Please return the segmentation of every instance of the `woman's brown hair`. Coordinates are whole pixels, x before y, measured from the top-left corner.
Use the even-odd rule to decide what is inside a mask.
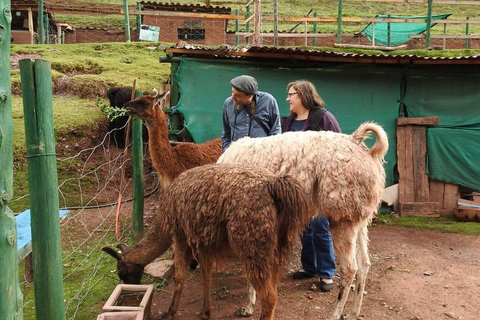
[[[325,103],[318,93],[314,85],[310,81],[306,80],[299,80],[291,82],[287,85],[287,92],[292,87],[296,92],[301,100],[304,107],[309,110],[315,109],[319,109],[325,107]]]

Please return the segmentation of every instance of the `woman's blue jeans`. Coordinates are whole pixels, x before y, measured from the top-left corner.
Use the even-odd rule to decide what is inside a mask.
[[[301,238],[302,245],[301,260],[303,269],[307,274],[325,279],[333,279],[335,272],[335,259],[333,245],[330,232],[328,219],[322,215],[318,215],[311,220],[309,227],[303,234]]]

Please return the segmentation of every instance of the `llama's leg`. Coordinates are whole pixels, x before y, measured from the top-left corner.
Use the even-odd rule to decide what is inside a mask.
[[[236,317],[237,316],[246,317],[250,317],[253,313],[253,309],[256,302],[256,291],[249,281],[248,286],[248,304],[244,307],[242,307],[235,312]]]
[[[174,316],[178,309],[179,305],[180,298],[185,280],[188,267],[188,259],[186,255],[187,250],[189,250],[186,244],[180,244],[180,246],[176,240],[175,247],[175,261],[174,259],[175,267],[175,277],[174,281],[175,285],[174,292],[171,303],[169,309],[167,313],[163,314],[162,319],[173,319]]]
[[[340,225],[332,228],[331,229],[334,248],[337,258],[340,276],[340,286],[338,295],[333,314],[331,319],[337,320],[341,318],[349,292],[351,286],[357,270],[356,253],[356,243],[358,231],[358,226],[353,227],[345,224]]]
[[[371,264],[368,253],[368,229],[366,224],[365,226],[361,227],[358,234],[357,259],[358,266],[358,270],[356,274],[356,281],[355,292],[352,310],[352,316],[359,316],[361,308],[367,275]]]
[[[274,312],[277,304],[278,296],[277,289],[278,283],[271,276],[266,282],[264,288],[258,288],[259,296],[261,303],[261,307],[262,307],[261,311],[260,320],[273,320],[274,316]]]
[[[212,274],[211,262],[215,258],[207,256],[207,253],[201,251],[198,255],[198,260],[201,266],[200,269],[202,280],[204,299],[203,307],[201,311],[197,314],[200,319],[209,319],[211,315],[211,301],[210,297]]]

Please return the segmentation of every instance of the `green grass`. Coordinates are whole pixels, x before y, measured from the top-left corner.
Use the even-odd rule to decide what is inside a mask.
[[[399,226],[422,230],[434,230],[447,233],[456,233],[480,236],[480,223],[476,222],[458,222],[454,215],[450,215],[438,217],[395,217],[391,215],[381,214],[377,218],[378,223],[386,222],[387,225],[395,226]]]

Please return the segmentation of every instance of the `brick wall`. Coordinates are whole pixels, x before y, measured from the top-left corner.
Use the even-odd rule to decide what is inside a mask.
[[[226,41],[226,21],[219,19],[205,19],[199,20],[194,18],[176,17],[150,16],[144,16],[141,24],[161,27],[160,28],[160,42],[170,42],[177,43],[180,39],[189,43],[211,45],[215,45],[224,44]],[[186,37],[181,37],[179,40],[178,29],[184,29]],[[192,35],[202,37],[200,34],[202,29],[204,30],[203,39],[196,39],[189,37]]]

